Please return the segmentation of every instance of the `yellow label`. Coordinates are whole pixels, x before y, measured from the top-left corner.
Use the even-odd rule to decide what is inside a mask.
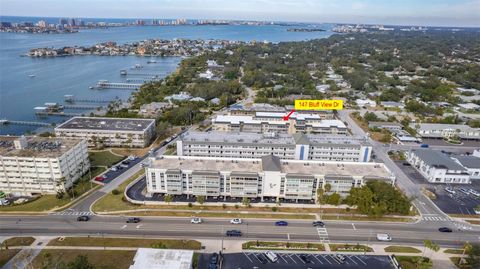
[[[342,110],[343,108],[343,100],[295,100],[295,110]]]

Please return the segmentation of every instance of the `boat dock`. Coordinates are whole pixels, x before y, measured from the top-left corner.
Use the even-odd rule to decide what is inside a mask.
[[[102,106],[86,105],[63,105],[64,109],[74,109],[91,110],[98,109],[104,107]]]
[[[68,103],[105,103],[109,103],[112,101],[110,100],[92,99],[78,99],[73,95],[65,95],[64,97],[64,101]]]
[[[37,111],[36,110],[35,115],[40,116],[61,116],[70,117],[81,116],[84,114],[78,113],[67,113],[62,111],[62,112],[43,111],[42,111]]]
[[[132,83],[115,83],[109,82],[106,80],[101,80],[97,83],[96,87],[100,89],[124,89],[133,90],[138,89],[140,88],[142,84]]]
[[[8,124],[17,125],[22,125],[39,126],[53,126],[49,123],[42,122],[24,121],[13,121],[5,119],[1,119],[0,121],[0,125],[10,125]]]

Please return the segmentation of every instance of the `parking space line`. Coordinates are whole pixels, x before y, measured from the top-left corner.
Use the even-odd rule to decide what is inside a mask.
[[[360,257],[356,256],[352,256],[356,258],[362,263],[366,266],[367,266],[367,263],[363,261]]]
[[[357,265],[359,264],[353,260],[352,257],[347,255],[346,257],[350,260]]]
[[[280,259],[281,258],[287,265],[288,263],[283,256],[284,255],[279,255]]]
[[[286,255],[296,264],[298,263],[290,256],[292,255]]]
[[[310,263],[315,264],[315,262],[311,259],[310,258]],[[306,257],[311,256],[313,257],[313,254],[305,254],[308,256]]]
[[[323,264],[324,263],[320,261],[317,257],[317,255],[311,255],[319,262],[321,263],[319,264]]]
[[[333,264],[325,257],[328,257],[328,255],[326,256],[321,255],[320,257],[321,257],[326,260],[329,264]]]
[[[244,251],[243,253],[252,264],[254,262],[250,259],[249,255],[247,255]]]
[[[254,256],[261,264],[261,260],[258,258],[257,254],[254,254]],[[261,253],[260,252],[260,254],[261,254]]]
[[[304,260],[303,262],[303,259],[299,259],[301,258],[296,254],[294,254],[296,258],[297,257],[303,264],[306,264]]]

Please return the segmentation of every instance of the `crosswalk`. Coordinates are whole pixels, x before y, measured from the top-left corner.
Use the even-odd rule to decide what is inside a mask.
[[[437,216],[424,216],[423,215],[422,220],[427,221],[448,221],[449,219],[445,218],[447,217]]]
[[[317,227],[317,232],[319,236],[321,242],[324,243],[330,243],[329,237],[328,234],[327,229],[323,227]]]
[[[85,215],[90,216],[95,214],[92,212],[85,212],[75,211],[68,210],[64,211],[51,213],[51,215],[55,215],[70,216],[80,216]]]

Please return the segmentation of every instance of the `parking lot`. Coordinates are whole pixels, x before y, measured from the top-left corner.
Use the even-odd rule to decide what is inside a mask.
[[[128,164],[124,164],[125,167],[120,166],[121,162],[115,165],[116,168],[117,166],[117,171],[113,171],[112,172],[111,167],[106,173],[102,174],[106,176],[101,183],[106,184],[107,184],[124,172],[129,169],[133,166],[144,160],[144,158],[137,158],[134,160],[128,160],[129,163]]]
[[[341,254],[345,259],[343,263],[334,258],[334,254],[305,254],[309,262],[307,263],[300,258],[301,253],[277,253],[278,257],[278,261],[274,263],[269,261],[265,262],[265,255],[260,252],[243,252],[241,253],[224,254],[222,269],[236,269],[240,268],[245,269],[249,268],[268,269],[286,268],[291,269],[305,269],[309,268],[313,269],[317,268],[328,269],[342,268],[359,269],[375,268],[382,269],[390,269],[394,267],[388,256],[349,255]],[[209,254],[204,254],[200,256],[199,265],[199,269],[207,269],[209,264],[210,256]]]
[[[405,161],[396,161],[396,163],[402,170],[414,183],[423,185],[428,190],[435,194],[437,198],[432,201],[443,211],[448,214],[465,214],[470,215],[476,214],[473,209],[480,204],[480,197],[477,197],[472,194],[467,194],[459,190],[462,188],[467,189],[472,189],[480,192],[480,182],[473,181],[471,184],[434,184],[430,183],[414,168],[408,165],[404,165]],[[454,195],[445,191],[446,186],[451,188],[455,191]]]

